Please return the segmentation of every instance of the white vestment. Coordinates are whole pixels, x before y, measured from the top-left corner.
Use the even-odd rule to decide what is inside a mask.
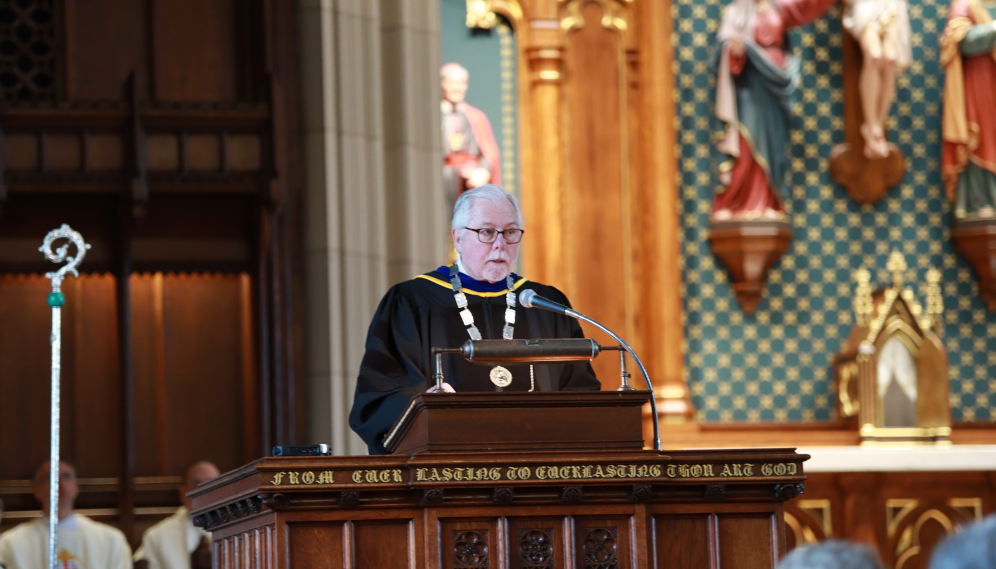
[[[173,515],[161,521],[147,530],[143,537],[141,547],[135,552],[134,561],[144,559],[149,562],[149,569],[190,569],[190,556],[197,548],[204,537],[210,538],[210,533],[194,526],[186,508],[181,506]]]
[[[58,557],[60,569],[132,569],[131,550],[123,533],[114,527],[94,521],[82,515],[74,514],[60,521],[58,531]],[[6,569],[45,569],[48,565],[48,518],[44,517],[23,523],[0,536],[0,564]]]

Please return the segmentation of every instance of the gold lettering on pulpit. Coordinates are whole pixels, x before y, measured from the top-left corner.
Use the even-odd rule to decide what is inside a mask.
[[[397,469],[391,470],[357,470],[352,473],[352,482],[357,483],[381,484],[388,483],[404,483],[402,470]],[[416,481],[432,480],[435,475],[435,480],[439,480],[439,476],[434,470],[430,475],[427,468],[416,469]],[[331,480],[332,473],[328,472],[330,478]]]
[[[301,481],[305,484],[313,484],[316,478],[313,472],[308,471],[301,474]]]
[[[796,475],[798,472],[798,465],[794,463],[778,463],[774,464],[765,464],[761,466],[761,473],[765,476],[775,476]]]
[[[334,471],[324,471],[319,474],[318,479],[318,484],[334,484]]]
[[[271,482],[272,485],[280,485],[282,480],[284,476],[284,472],[279,472],[275,473]]]
[[[508,467],[505,477],[509,480],[527,480],[530,478],[532,473],[530,468],[526,467]],[[500,471],[498,471],[495,480],[500,480]]]
[[[300,483],[299,478],[299,473],[295,472],[289,472],[287,474],[288,476],[288,480],[289,484],[295,485]]]
[[[696,478],[715,477],[718,470],[720,477],[750,477],[755,475],[753,469],[755,465],[747,463],[732,463],[719,465],[707,464],[678,465],[670,464],[663,468],[659,465],[654,465],[649,468],[649,476],[654,477],[659,477],[662,471],[667,478]],[[767,476],[773,468],[769,465],[765,465],[761,468]]]

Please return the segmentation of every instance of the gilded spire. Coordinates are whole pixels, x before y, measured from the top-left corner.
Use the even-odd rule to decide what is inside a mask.
[[[870,284],[870,274],[868,270],[862,268],[855,273],[855,277],[858,283],[855,292],[855,299],[854,306],[857,318],[858,325],[867,325],[870,320],[873,308],[872,295],[872,290]]]
[[[902,286],[904,279],[904,274],[907,269],[907,263],[904,255],[898,251],[893,251],[887,262],[886,267],[893,275],[893,286],[898,289]]]
[[[927,281],[926,294],[926,318],[929,325],[935,325],[938,332],[940,329],[940,317],[943,312],[943,300],[940,283],[941,277],[941,272],[935,268],[932,268],[927,271],[926,277]]]

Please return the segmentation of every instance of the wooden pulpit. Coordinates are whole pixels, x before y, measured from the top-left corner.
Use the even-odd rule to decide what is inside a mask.
[[[641,407],[649,392],[425,394],[415,398],[388,435],[392,455],[343,457],[277,457],[261,459],[204,484],[192,493],[195,524],[212,531],[215,568],[523,568],[535,569],[662,567],[773,568],[785,548],[783,502],[804,491],[803,462],[809,457],[787,449],[653,451],[642,449]]]

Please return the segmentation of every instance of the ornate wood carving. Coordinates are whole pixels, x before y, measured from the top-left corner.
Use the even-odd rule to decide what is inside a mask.
[[[59,65],[59,57],[61,48],[60,35],[55,28],[62,16],[56,12],[56,0],[21,0],[14,2],[4,2],[0,8],[0,95],[5,100],[50,100],[56,98],[61,81]]]
[[[773,495],[777,498],[784,500],[795,498],[805,492],[805,485],[800,483],[798,484],[776,484],[773,489]]]
[[[490,566],[488,536],[488,530],[481,529],[472,531],[454,530],[453,535],[454,544],[453,551],[453,568],[485,568]]]
[[[358,505],[360,501],[360,493],[355,491],[345,491],[340,494],[339,499],[339,504],[344,507],[354,507]]]
[[[568,486],[563,488],[561,496],[562,501],[567,502],[581,502],[583,499],[583,491],[581,487],[577,486]]]
[[[787,542],[787,550],[801,545],[834,538],[834,533],[832,503],[830,499],[800,499],[786,502],[785,507],[785,518]]]
[[[444,490],[440,488],[431,488],[425,490],[423,494],[423,502],[429,504],[435,504],[442,503],[444,499]]]
[[[631,498],[636,501],[646,501],[651,499],[653,494],[652,490],[652,486],[648,485],[634,485],[631,494]]]
[[[982,519],[982,499],[976,498],[956,498],[927,500],[923,499],[900,498],[886,500],[886,513],[888,544],[888,556],[894,557],[896,567],[925,565],[932,551],[942,537],[955,531],[961,526]]]
[[[706,485],[704,493],[707,498],[711,500],[724,500],[726,496],[726,484],[709,484],[711,485]]]
[[[850,33],[842,30],[843,40],[844,76],[845,142],[834,147],[830,155],[829,166],[831,177],[839,184],[845,186],[849,195],[859,204],[874,204],[881,200],[890,188],[900,183],[905,175],[905,157],[895,144],[889,143],[889,154],[886,158],[870,159],[864,155],[864,139],[859,130],[863,121],[863,112],[860,98],[859,79],[862,63],[861,48]]]
[[[269,492],[258,496],[262,503],[264,505],[268,508],[274,510],[279,510],[285,508],[289,505],[289,499],[286,495],[279,493],[270,494]]]
[[[514,500],[514,489],[511,487],[499,487],[494,489],[493,500],[496,503],[512,503]]]
[[[990,311],[996,311],[996,219],[978,219],[976,220],[956,220],[952,226],[951,237],[956,250],[972,265],[978,278],[979,293]]]
[[[709,240],[713,252],[728,269],[733,290],[745,313],[753,313],[761,299],[768,271],[788,249],[792,234],[788,221],[774,220],[749,220],[744,221],[714,222],[711,226]]]
[[[518,554],[518,569],[551,569],[555,568],[554,530],[550,528],[536,528],[534,529],[523,529],[518,532],[516,541]]]
[[[618,543],[618,528],[609,527],[607,528],[593,528],[589,529],[583,540],[582,547],[583,556],[582,565],[584,569],[619,569]]]

